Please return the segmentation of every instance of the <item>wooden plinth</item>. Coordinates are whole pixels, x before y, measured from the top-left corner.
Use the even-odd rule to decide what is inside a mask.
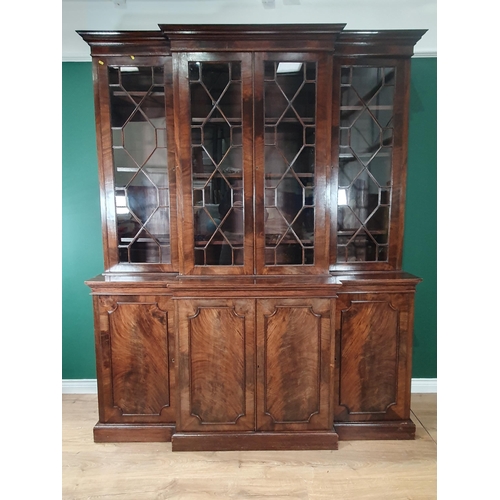
[[[409,418],[408,420],[398,421],[372,422],[335,422],[335,429],[337,432],[340,440],[410,440],[415,439],[415,425]]]
[[[275,433],[271,432],[241,433],[174,433],[172,437],[172,451],[224,451],[259,450],[338,450],[338,434],[334,431],[327,432],[303,432]]]
[[[175,425],[153,424],[109,424],[97,423],[94,428],[94,441],[98,443],[115,442],[170,442],[175,429]]]
[[[270,432],[244,433],[176,433],[174,425],[136,424],[111,424],[97,423],[94,428],[94,439],[95,443],[118,442],[167,442],[172,441],[172,451],[220,451],[243,450],[273,450],[286,449],[291,450],[320,449],[337,450],[339,440],[415,440],[415,424],[410,420],[389,422],[335,422],[335,431],[329,432],[304,432],[274,433]]]

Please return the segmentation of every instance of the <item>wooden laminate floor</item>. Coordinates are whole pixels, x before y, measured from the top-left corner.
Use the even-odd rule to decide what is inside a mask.
[[[97,444],[93,442],[92,429],[97,420],[97,399],[95,395],[67,395],[63,396],[62,414],[62,499],[156,500],[165,499],[174,500],[262,499],[283,500],[378,499],[382,500],[411,499],[436,499],[437,439],[436,394],[412,394],[412,419],[417,427],[415,441],[339,441],[339,450],[331,451],[172,452],[170,443],[127,443]]]

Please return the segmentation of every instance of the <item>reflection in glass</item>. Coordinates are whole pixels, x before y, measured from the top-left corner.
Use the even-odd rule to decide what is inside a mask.
[[[316,67],[316,62],[290,62],[266,61],[264,65],[264,128],[265,138],[264,145],[265,179],[265,266],[288,265],[314,265],[315,183]]]
[[[129,263],[171,263],[170,240],[170,218],[168,172],[167,165],[167,146],[163,67],[110,67],[108,71],[109,81],[111,125],[115,183],[115,199],[117,226],[119,261]]]
[[[218,63],[212,62],[190,62],[189,67],[189,84],[190,88],[193,191],[195,266],[215,266],[224,265],[243,266],[244,203],[243,187],[241,70],[239,62]]]
[[[337,262],[366,261],[388,261],[389,224],[392,189],[393,100],[394,94],[395,67],[342,66],[341,71],[341,91],[340,95],[341,107],[339,139],[339,164]]]

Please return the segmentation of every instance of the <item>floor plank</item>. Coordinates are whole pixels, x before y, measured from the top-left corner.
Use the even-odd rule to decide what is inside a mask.
[[[98,444],[93,442],[92,429],[97,420],[97,401],[95,395],[63,395],[62,500],[98,499],[103,500],[171,500],[246,499],[300,500],[363,499],[397,500],[402,499],[425,500],[436,499],[436,397],[432,394],[416,394],[412,399],[412,417],[417,427],[415,441],[341,441],[337,451],[302,451],[192,452],[172,453],[170,443],[114,443]]]
[[[420,421],[421,424],[437,444],[437,394],[412,394],[412,412],[415,419]]]

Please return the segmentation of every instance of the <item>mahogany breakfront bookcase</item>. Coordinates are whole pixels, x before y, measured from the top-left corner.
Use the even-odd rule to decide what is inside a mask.
[[[401,271],[407,154],[410,61],[414,46],[426,30],[346,31],[343,24],[293,25],[160,25],[157,31],[78,32],[92,49],[105,273],[88,281],[94,304],[99,412],[94,441],[172,441],[172,450],[291,449],[337,449],[339,439],[414,439],[415,427],[410,418],[410,397],[414,295],[419,278]]]

